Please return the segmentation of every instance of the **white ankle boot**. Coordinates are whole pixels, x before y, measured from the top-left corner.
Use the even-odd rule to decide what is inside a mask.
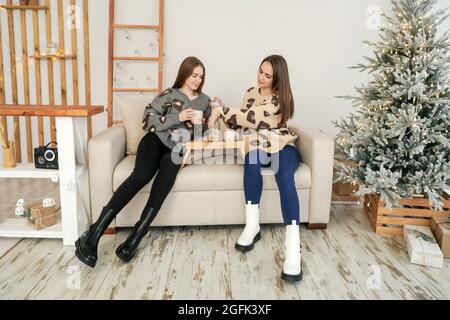
[[[300,281],[303,275],[301,265],[301,249],[300,242],[299,225],[297,225],[295,219],[291,225],[286,226],[285,249],[285,259],[283,269],[281,276],[283,280],[288,281]]]
[[[242,252],[246,252],[252,250],[256,242],[261,239],[260,231],[259,218],[260,213],[259,208],[259,204],[253,204],[249,201],[246,205],[246,224],[242,234],[236,243],[235,246],[236,249]]]

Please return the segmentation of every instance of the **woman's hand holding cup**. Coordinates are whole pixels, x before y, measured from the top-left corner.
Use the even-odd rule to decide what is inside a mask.
[[[187,109],[186,109],[181,112],[180,111],[179,118],[180,122],[190,121],[192,122],[196,116],[196,112],[191,108]]]
[[[195,115],[192,121],[193,124],[196,125],[202,125],[203,123],[202,124],[203,118],[203,111],[199,110],[194,110]]]
[[[221,108],[225,107],[224,101],[220,98],[218,97],[214,97],[214,98],[211,102],[211,106],[214,107],[223,107]]]
[[[219,113],[215,112],[214,108],[212,112],[212,113],[208,120],[208,128],[211,129],[215,129],[216,121],[217,121],[219,117]]]

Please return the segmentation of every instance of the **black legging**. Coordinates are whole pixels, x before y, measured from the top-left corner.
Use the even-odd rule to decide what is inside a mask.
[[[157,174],[152,186],[150,194],[146,207],[151,207],[160,209],[165,199],[171,190],[175,182],[178,172],[180,168],[180,164],[174,164],[171,158],[171,150],[163,144],[157,135],[149,132],[142,138],[137,151],[135,167],[132,173],[119,187],[108,204],[108,207],[116,209],[118,212],[123,209],[142,188],[149,183],[156,173]]]

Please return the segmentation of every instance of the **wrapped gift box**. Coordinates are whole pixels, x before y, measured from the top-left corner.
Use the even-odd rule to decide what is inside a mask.
[[[44,207],[41,203],[37,203],[29,206],[31,213],[28,219],[28,225],[36,230],[41,230],[50,226],[55,225],[57,221],[57,217],[55,205],[48,207]]]
[[[430,227],[411,225],[404,225],[403,234],[406,241],[407,248],[411,263],[423,265],[438,268],[442,268],[443,264],[443,254],[439,247],[439,246],[434,237]]]
[[[431,229],[440,247],[443,254],[444,258],[450,258],[450,218],[445,218],[433,217],[431,221]]]

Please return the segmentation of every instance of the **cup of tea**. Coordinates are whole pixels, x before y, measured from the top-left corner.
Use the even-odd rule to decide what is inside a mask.
[[[211,107],[215,108],[217,107],[221,107],[221,106],[220,102],[216,99],[215,99],[211,101]]]
[[[231,141],[235,141],[236,139],[236,131],[232,130],[226,130],[224,133],[224,137],[225,141],[229,142]]]
[[[193,120],[192,121],[193,124],[196,125],[200,125],[202,124],[203,116],[203,111],[197,110],[192,110],[195,112],[195,116]]]

